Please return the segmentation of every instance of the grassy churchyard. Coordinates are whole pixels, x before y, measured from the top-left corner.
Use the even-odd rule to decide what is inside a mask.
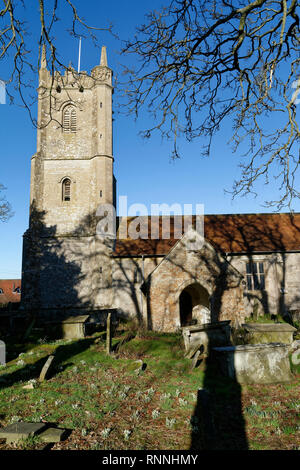
[[[214,364],[205,359],[193,369],[191,360],[184,358],[184,348],[181,334],[138,333],[129,329],[116,331],[113,340],[113,355],[106,355],[105,332],[96,333],[82,340],[51,340],[34,332],[24,344],[17,344],[17,338],[11,338],[7,344],[7,365],[0,367],[0,428],[20,421],[33,423],[46,422],[70,430],[65,441],[47,445],[53,449],[143,450],[226,449],[270,449],[293,450],[300,449],[300,428],[299,424],[300,402],[300,366],[292,365],[293,381],[289,383],[269,385],[240,385],[220,375]],[[39,441],[39,435],[11,444],[0,440],[0,449],[42,449],[46,444]],[[49,369],[49,375],[42,383],[37,380],[48,356],[53,354],[55,358]]]

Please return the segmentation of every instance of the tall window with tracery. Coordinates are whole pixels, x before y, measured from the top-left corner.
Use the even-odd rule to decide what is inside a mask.
[[[69,178],[67,178],[63,180],[62,187],[62,200],[65,201],[70,201],[71,199],[71,182]]]
[[[64,108],[63,113],[63,120],[62,118],[63,132],[66,133],[76,133],[77,124],[76,107],[72,105],[68,105]]]

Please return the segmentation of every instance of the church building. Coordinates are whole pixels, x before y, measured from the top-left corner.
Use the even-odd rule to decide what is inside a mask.
[[[194,321],[204,323],[226,320],[241,324],[247,317],[264,313],[285,315],[300,308],[300,214],[249,214],[205,215],[202,243],[196,249],[190,241],[200,236],[195,227],[195,217],[191,218],[190,228],[178,238],[175,227],[178,216],[170,218],[170,237],[163,236],[165,216],[144,218],[144,223],[150,228],[146,236],[130,238],[127,229],[124,236],[117,236],[134,220],[115,218],[116,238],[98,236],[97,227],[100,220],[99,207],[116,207],[116,181],[114,175],[112,112],[112,71],[107,64],[106,48],[102,47],[100,64],[93,68],[90,75],[84,72],[77,73],[71,66],[63,75],[57,72],[53,77],[48,69],[44,52],[39,73],[37,150],[31,161],[30,212],[29,229],[24,233],[22,275],[22,309],[35,313],[46,320],[62,319],[67,316],[87,314],[101,315],[112,309],[122,318],[135,318],[146,327],[159,331],[173,331]],[[151,238],[150,229],[154,222],[158,236]]]

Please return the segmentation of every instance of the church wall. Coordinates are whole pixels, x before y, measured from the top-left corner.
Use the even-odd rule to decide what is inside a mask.
[[[111,289],[112,281],[110,256],[109,249],[94,237],[33,237],[30,233],[24,236],[23,253],[23,271],[24,289],[22,289],[22,302],[25,309],[37,309],[41,317],[61,317],[66,309],[70,315],[89,310],[95,310],[111,308],[112,302],[112,293]]]
[[[113,258],[112,277],[113,296],[112,305],[113,307],[118,309],[121,315],[126,318],[136,318],[145,324],[147,323],[147,303],[145,295],[142,293],[141,288],[143,282],[164,257],[147,257],[143,260],[140,258]]]
[[[228,257],[232,265],[238,269],[246,278],[246,263],[250,261],[264,263],[265,281],[265,290],[246,290],[246,293],[254,309],[254,311],[261,315],[265,313],[272,315],[284,314],[290,310],[300,308],[300,253],[269,253],[263,254],[244,255],[240,256],[236,255]]]

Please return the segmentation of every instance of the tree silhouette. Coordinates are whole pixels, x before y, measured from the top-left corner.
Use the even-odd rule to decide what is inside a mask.
[[[279,192],[278,199],[268,203],[280,207],[290,204],[293,198],[300,196],[299,191],[295,183],[299,164],[299,151],[297,142],[300,136],[299,126],[296,120],[297,96],[300,90],[299,71],[299,5],[297,0],[172,0],[168,6],[159,11],[148,13],[146,23],[139,27],[134,38],[127,43],[122,52],[132,54],[137,60],[137,65],[126,69],[128,79],[126,107],[137,115],[147,111],[153,116],[154,124],[143,132],[148,139],[154,131],[160,131],[163,136],[174,138],[173,157],[179,157],[177,138],[182,133],[189,142],[198,137],[206,137],[207,145],[202,149],[205,156],[210,155],[212,139],[227,119],[232,125],[231,143],[235,152],[238,148],[244,153],[241,168],[241,177],[233,183],[233,196],[246,194],[253,191],[257,179],[264,178],[266,183],[275,175]]]

